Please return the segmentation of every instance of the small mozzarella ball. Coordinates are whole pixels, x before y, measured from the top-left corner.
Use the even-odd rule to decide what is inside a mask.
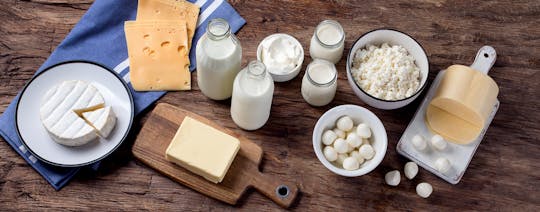
[[[427,144],[423,137],[420,135],[415,135],[414,137],[413,135],[412,142],[413,146],[418,150],[422,151],[426,149],[427,148]]]
[[[370,144],[364,144],[359,148],[359,152],[362,157],[369,160],[370,159],[372,159],[375,154],[375,152],[373,148]]]
[[[337,160],[335,162],[340,166],[342,166],[345,159],[349,157],[348,156],[347,154],[338,154]]]
[[[346,133],[343,131],[337,128],[335,128],[334,130],[333,128],[333,132],[338,136],[336,137],[345,139],[346,137]]]
[[[359,168],[359,163],[357,159],[353,157],[347,157],[343,162],[343,168],[347,170],[355,170]]]
[[[351,156],[349,157],[352,157],[356,158],[359,164],[359,165],[363,164],[365,159],[360,155],[359,151],[352,151],[349,155]]]
[[[437,134],[431,138],[431,145],[436,149],[440,151],[445,150],[447,146],[447,142],[445,141],[443,137]]]
[[[448,159],[444,158],[438,158],[435,162],[435,168],[440,172],[445,173],[450,170],[451,166],[450,161]]]
[[[337,138],[338,137],[334,131],[330,130],[326,130],[323,134],[322,136],[322,140],[323,144],[328,145],[332,145],[332,144]]]
[[[371,131],[368,125],[364,123],[362,123],[357,126],[357,130],[356,131],[358,136],[362,138],[370,138],[371,136]]]
[[[334,149],[334,148],[330,146],[326,146],[325,148],[324,146],[323,152],[326,159],[331,162],[337,160],[338,156],[338,154]]]
[[[359,138],[355,132],[352,132],[348,134],[346,140],[349,145],[354,148],[355,148],[359,146],[362,144],[362,139],[360,137]]]
[[[400,182],[400,172],[397,170],[393,170],[395,171],[391,171],[387,173],[386,172],[385,179],[386,184],[390,185],[391,186],[397,186]]]
[[[417,175],[418,171],[418,165],[416,163],[412,162],[407,162],[405,165],[404,169],[404,173],[406,177],[407,178],[411,180],[412,179]]]
[[[337,128],[343,131],[348,131],[352,129],[353,127],[353,122],[351,118],[347,116],[344,116],[338,119],[336,124]]]
[[[349,147],[348,146],[347,142],[343,139],[341,138],[337,138],[339,139],[336,139],[333,145],[334,149],[339,153],[345,153],[347,152]]]
[[[428,198],[431,194],[433,191],[433,190],[432,186],[428,183],[423,182],[419,184],[418,184],[416,188],[416,191],[418,195],[424,198]]]

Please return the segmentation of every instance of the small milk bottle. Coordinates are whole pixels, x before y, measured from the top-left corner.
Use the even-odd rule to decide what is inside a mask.
[[[315,30],[310,43],[310,54],[313,59],[322,59],[327,60],[335,64],[341,59],[344,49],[345,33],[342,27],[338,22],[331,20],[324,20],[318,24]]]
[[[242,54],[242,49],[239,41],[231,32],[230,26],[226,20],[218,18],[210,20],[207,26],[206,32],[199,40],[196,49],[197,79],[198,86],[204,95],[215,100],[223,100],[231,97],[232,93],[233,83],[235,77],[240,70]]]
[[[335,95],[337,88],[337,71],[334,64],[328,61],[319,59],[314,59],[307,67],[302,82],[301,89],[301,93],[305,101],[311,105],[316,106],[322,106],[326,105],[332,101]]]
[[[257,60],[258,61],[252,61],[235,77],[231,105],[231,116],[234,122],[240,127],[246,130],[255,130],[261,128],[267,121],[270,115],[270,111],[271,107],[274,89],[274,85],[273,80],[263,63]]]

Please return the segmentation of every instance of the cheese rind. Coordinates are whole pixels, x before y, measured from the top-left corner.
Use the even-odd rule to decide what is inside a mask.
[[[214,183],[218,183],[222,181],[240,148],[240,143],[238,139],[190,117],[185,117],[182,123],[168,147],[165,154],[166,159],[179,165],[198,175],[199,175]]]
[[[133,88],[138,91],[171,90],[187,90],[191,89],[191,74],[189,71],[189,60],[187,52],[187,38],[185,21],[179,20],[177,21],[129,21],[125,22],[125,29],[130,65],[130,78]]]
[[[448,68],[441,82],[433,99],[426,110],[426,122],[430,129],[436,133],[442,135],[446,139],[452,142],[460,144],[466,144],[472,142],[481,132],[487,119],[491,113],[494,105],[496,103],[499,90],[495,81],[485,74],[466,66],[458,65],[453,65]]]
[[[89,125],[94,128],[97,134],[103,138],[107,138],[116,125],[116,116],[111,106],[106,106],[108,107],[103,107],[95,110],[84,112],[82,113],[82,117],[86,120]]]
[[[43,125],[53,140],[61,144],[69,146],[78,146],[83,145],[98,138],[92,127],[88,126],[73,110],[77,108],[84,108],[93,106],[99,104],[104,104],[104,99],[97,89],[89,83],[84,81],[65,81],[50,89],[45,95],[40,110],[40,117]]]

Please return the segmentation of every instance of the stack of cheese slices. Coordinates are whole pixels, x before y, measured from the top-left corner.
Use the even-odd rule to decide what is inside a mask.
[[[110,106],[105,106],[105,101],[99,90],[90,83],[84,81],[72,80],[70,81],[65,81],[56,85],[45,94],[40,110],[41,121],[44,126],[53,140],[63,145],[70,146],[80,146],[95,140],[99,137],[107,138],[116,124],[116,117],[114,112]]]
[[[128,50],[130,65],[130,78],[133,88],[138,91],[165,90],[191,90],[191,77],[189,69],[190,62],[188,57],[192,41],[195,31],[200,8],[196,5],[183,0],[139,0],[136,21],[129,21],[125,22],[125,32]]]

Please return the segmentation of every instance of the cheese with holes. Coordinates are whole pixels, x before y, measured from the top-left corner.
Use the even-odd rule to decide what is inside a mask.
[[[222,181],[240,148],[240,143],[238,139],[201,122],[189,117],[185,117],[182,123],[168,147],[166,151],[166,159],[175,163],[198,175],[199,175],[214,183],[218,183]]]
[[[466,144],[471,142],[478,137],[484,127],[486,121],[493,109],[493,105],[496,103],[499,90],[495,81],[490,77],[467,66],[457,65],[453,65],[448,68],[441,82],[433,99],[428,106],[426,113],[426,122],[430,129],[435,133],[439,134],[449,141],[460,144]]]
[[[189,71],[189,60],[187,50],[188,46],[185,20],[178,20],[176,21],[129,21],[125,22],[125,29],[130,65],[130,78],[133,88],[138,91],[169,90],[191,90],[191,74]]]
[[[71,80],[73,81],[65,81],[56,85],[47,91],[43,99],[40,109],[40,117],[43,125],[53,140],[63,145],[70,146],[81,146],[97,138],[100,132],[95,129],[92,124],[97,122],[101,125],[105,125],[109,128],[114,128],[116,118],[114,114],[106,119],[100,116],[92,119],[90,123],[79,115],[76,111],[84,111],[91,112],[104,107],[105,103],[103,97],[97,88],[85,81]]]
[[[186,20],[186,25],[188,37],[188,53],[191,46],[192,39],[194,35],[197,24],[198,17],[200,9],[198,6],[187,1],[169,0],[138,0],[137,16],[137,20]]]

